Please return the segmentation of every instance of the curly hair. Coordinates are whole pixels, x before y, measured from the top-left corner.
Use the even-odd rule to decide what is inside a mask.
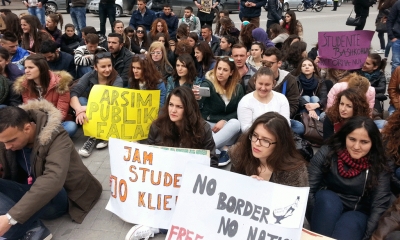
[[[400,164],[400,146],[398,142],[400,138],[400,111],[396,110],[387,120],[387,122],[383,129],[381,133],[383,134],[383,141],[385,144],[386,148],[386,152],[392,159],[398,167]]]
[[[284,57],[283,61],[287,61],[288,63],[293,65],[296,68],[301,60],[303,59],[302,53],[305,51],[306,51],[307,45],[306,43],[302,41],[298,41],[298,42],[293,43],[290,47],[288,51]]]
[[[189,40],[185,39],[178,41],[176,45],[175,54],[177,55],[186,54],[184,53],[191,54],[193,50],[193,48],[190,43]]]
[[[243,28],[240,32],[240,39],[241,43],[245,46],[247,50],[251,48],[251,45],[254,40],[253,36],[252,35],[252,31],[258,27],[254,24],[250,23],[243,27]]]
[[[334,123],[340,122],[344,119],[340,116],[339,108],[341,100],[343,96],[347,98],[353,105],[352,107],[353,111],[353,116],[364,116],[369,117],[370,115],[370,110],[369,105],[367,101],[366,96],[355,89],[351,88],[349,88],[344,90],[337,95],[333,105],[326,111],[326,114],[330,120]]]
[[[368,79],[356,73],[351,73],[340,80],[339,82],[347,82],[348,84],[348,88],[353,88],[357,90],[361,93],[366,94],[370,86],[370,83]]]
[[[188,72],[186,76],[186,82],[192,85],[197,76],[197,73],[195,63],[193,59],[189,54],[185,53],[183,54],[178,55],[177,60],[178,62],[178,60],[187,68]],[[179,80],[180,78],[180,77],[177,73],[177,71],[174,71],[173,75],[172,75],[174,80]]]
[[[179,39],[186,39],[189,35],[189,29],[188,31],[189,26],[185,23],[181,23],[177,29],[176,32],[176,38]]]
[[[138,54],[137,54],[132,57],[132,62],[130,66],[129,76],[130,78],[130,88],[133,89],[140,89],[139,83],[141,82],[145,82],[145,89],[148,90],[158,90],[157,86],[162,80],[162,76],[156,68],[152,61],[146,55]],[[133,63],[139,63],[141,68],[142,75],[140,79],[135,79],[135,77],[133,73]]]
[[[149,33],[150,33],[150,37],[151,41],[156,41],[157,39],[156,34],[160,32],[157,31],[157,24],[160,22],[162,25],[163,29],[162,33],[164,33],[167,37],[166,41],[170,40],[169,39],[168,27],[166,22],[165,20],[161,18],[158,18],[154,20],[151,26],[151,29]]]
[[[201,115],[199,107],[192,90],[186,86],[182,86],[172,90],[172,91],[168,96],[158,118],[152,123],[157,127],[162,138],[162,146],[202,149],[204,148],[203,136],[205,135],[205,130],[204,125],[206,124]],[[183,106],[183,117],[179,128],[175,123],[170,120],[169,111],[169,103],[172,96],[180,98]]]

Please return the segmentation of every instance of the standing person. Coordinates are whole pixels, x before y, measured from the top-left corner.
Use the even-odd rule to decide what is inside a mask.
[[[221,0],[210,0],[211,2],[211,6],[207,6],[203,4],[203,1],[200,1],[200,4],[197,0],[193,0],[193,1],[198,9],[197,14],[197,16],[200,20],[202,26],[206,24],[212,27],[212,25],[215,13],[215,8],[219,5],[220,1]],[[210,8],[210,12],[204,12],[204,11],[209,8]]]
[[[79,38],[83,37],[82,36],[82,34],[81,29],[85,27],[86,27],[86,8],[87,0],[71,0],[70,9],[70,15],[73,23],[77,31]]]
[[[387,23],[388,37],[390,40],[392,44],[392,65],[391,72],[392,74],[399,65],[400,67],[400,13],[400,1],[397,1],[392,7],[390,11],[389,18],[388,16]]]
[[[282,17],[283,7],[282,8],[282,3],[280,3],[280,0],[269,0],[268,3],[268,10],[267,19],[266,32],[269,33],[269,30],[272,24],[279,24],[283,23]]]
[[[184,16],[179,20],[178,27],[183,23],[187,24],[189,27],[189,32],[194,32],[198,34],[199,36],[201,29],[201,24],[200,19],[193,14],[193,8],[189,6],[186,6],[184,12]]]
[[[152,23],[156,20],[155,12],[150,9],[148,9],[146,5],[147,1],[148,0],[138,0],[137,3],[138,9],[133,12],[129,22],[129,26],[133,27],[136,31],[139,25],[141,25],[145,27],[148,31],[151,30]]]
[[[354,0],[353,2],[354,6],[354,10],[356,14],[356,18],[359,17],[360,17],[360,22],[359,26],[357,26],[356,25],[355,30],[363,30],[365,26],[367,17],[369,16],[369,9],[374,3],[374,1],[366,0]]]
[[[385,23],[387,22],[388,15],[389,17],[391,7],[395,4],[397,0],[380,0],[378,4],[378,8],[379,12],[376,19],[375,24],[380,23],[378,22]],[[375,52],[380,54],[384,54],[384,57],[387,58],[389,54],[391,46],[391,42],[389,38],[387,43],[385,46],[385,41],[384,36],[385,32],[387,33],[387,31],[386,31],[384,32],[378,32],[378,37],[380,41],[380,47],[382,47],[378,50],[375,50]]]
[[[169,35],[170,39],[175,39],[176,37],[176,32],[178,27],[178,23],[179,21],[176,15],[172,15],[172,10],[170,5],[169,4],[165,4],[163,8],[163,12],[158,17],[162,19],[167,23]],[[153,4],[152,8],[154,6]],[[154,0],[153,3],[154,5]]]
[[[8,2],[10,6],[11,2],[10,0],[2,0],[2,6],[6,6],[5,2]]]
[[[260,22],[261,10],[263,6],[267,3],[267,0],[249,0],[251,1],[245,0],[241,0],[240,3],[240,12],[242,19],[242,21],[248,21],[258,27],[260,26]]]
[[[130,65],[133,54],[125,47],[123,42],[122,35],[117,33],[110,33],[108,36],[108,49],[109,51],[112,55],[111,59],[112,61],[113,67],[117,72],[122,79],[123,81],[123,86],[126,87],[128,86],[129,72]]]
[[[339,0],[333,0],[333,9],[330,11],[337,11],[338,3]]]
[[[328,141],[327,145],[320,148],[318,152],[312,159],[308,167],[310,191],[307,209],[307,217],[310,221],[311,231],[336,239],[350,239],[354,240],[369,239],[377,226],[379,218],[389,206],[391,194],[390,187],[390,174],[388,170],[386,157],[379,130],[373,121],[367,117],[357,116],[348,120],[334,136]]]
[[[100,0],[99,7],[100,30],[100,34],[105,35],[106,33],[106,22],[108,16],[109,20],[112,29],[115,19],[116,21],[116,13],[115,0]]]
[[[154,12],[159,12],[163,10],[165,6],[165,5],[169,5],[170,4],[170,0],[152,0],[152,5],[151,7]]]
[[[43,27],[45,24],[45,10],[44,6],[47,2],[49,0],[24,0],[23,3],[28,9],[29,14],[37,17]]]

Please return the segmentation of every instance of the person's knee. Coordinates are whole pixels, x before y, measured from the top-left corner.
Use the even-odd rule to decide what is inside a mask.
[[[342,208],[342,203],[338,195],[332,191],[328,190],[321,190],[317,192],[315,196],[315,201],[318,206],[326,207],[331,209],[332,208]]]
[[[235,119],[230,119],[225,126],[229,124],[229,128],[232,132],[232,133],[236,134],[240,132],[241,128],[241,126],[239,120]]]
[[[366,225],[368,217],[367,215],[361,212],[357,211],[350,211],[343,213],[341,217],[338,221],[336,226],[340,229],[346,228],[352,231],[354,231],[359,232],[363,234],[364,233],[366,229]]]
[[[312,103],[318,103],[320,101],[319,97],[315,96],[311,96],[310,101]]]

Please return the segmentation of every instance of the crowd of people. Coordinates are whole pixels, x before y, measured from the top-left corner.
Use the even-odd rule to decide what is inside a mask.
[[[102,1],[100,5],[100,31],[86,25],[81,16],[82,0],[72,0],[71,13],[73,23],[64,24],[62,14],[52,13],[44,18],[38,3],[35,7],[26,2],[30,15],[18,16],[10,10],[0,10],[7,28],[0,35],[0,202],[0,236],[9,239],[18,239],[25,236],[35,236],[29,239],[51,239],[51,233],[39,219],[53,219],[68,212],[75,221],[80,223],[99,198],[102,187],[82,163],[81,157],[89,157],[95,149],[107,148],[108,142],[90,136],[77,152],[71,139],[81,125],[88,121],[87,106],[92,87],[97,84],[137,90],[160,90],[159,116],[151,125],[148,137],[144,142],[151,145],[203,149],[210,151],[210,167],[222,167],[231,163],[231,171],[258,179],[291,186],[311,187],[306,217],[312,231],[337,239],[399,239],[398,221],[388,227],[392,214],[398,214],[399,199],[391,208],[391,197],[400,193],[400,155],[398,140],[400,133],[400,68],[398,43],[400,35],[397,27],[388,30],[389,43],[385,45],[384,34],[379,33],[381,50],[369,53],[361,69],[350,70],[318,68],[318,45],[307,54],[307,43],[303,41],[304,30],[294,11],[282,12],[282,1],[270,1],[266,31],[260,27],[260,12],[266,1],[241,1],[240,9],[241,27],[237,28],[225,9],[217,13],[215,27],[209,14],[200,11],[194,16],[192,7],[186,7],[183,18],[176,18],[169,3],[161,6],[158,13],[146,7],[146,0],[137,0],[138,9],[133,12],[128,27],[114,17],[110,1]],[[317,122],[323,127],[319,150],[306,159],[293,140],[305,137],[304,116]],[[388,26],[400,24],[400,1],[383,0],[378,3],[379,19],[387,18]],[[146,238],[167,230],[136,225],[129,232],[126,239]],[[390,43],[393,50],[392,72],[388,88],[385,71]],[[105,23],[108,15],[113,31],[106,36]],[[386,90],[391,101],[388,109],[383,108]],[[194,1],[197,8],[202,9],[201,2]],[[212,10],[220,1],[212,1]],[[384,119],[386,109],[390,116]]]

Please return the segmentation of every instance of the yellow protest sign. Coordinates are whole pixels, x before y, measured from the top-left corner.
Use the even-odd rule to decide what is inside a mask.
[[[95,85],[91,90],[86,111],[88,122],[83,125],[84,134],[99,139],[107,140],[111,137],[131,141],[135,141],[147,138],[151,124],[158,116],[160,97],[160,90],[135,90],[109,86],[101,85]]]

